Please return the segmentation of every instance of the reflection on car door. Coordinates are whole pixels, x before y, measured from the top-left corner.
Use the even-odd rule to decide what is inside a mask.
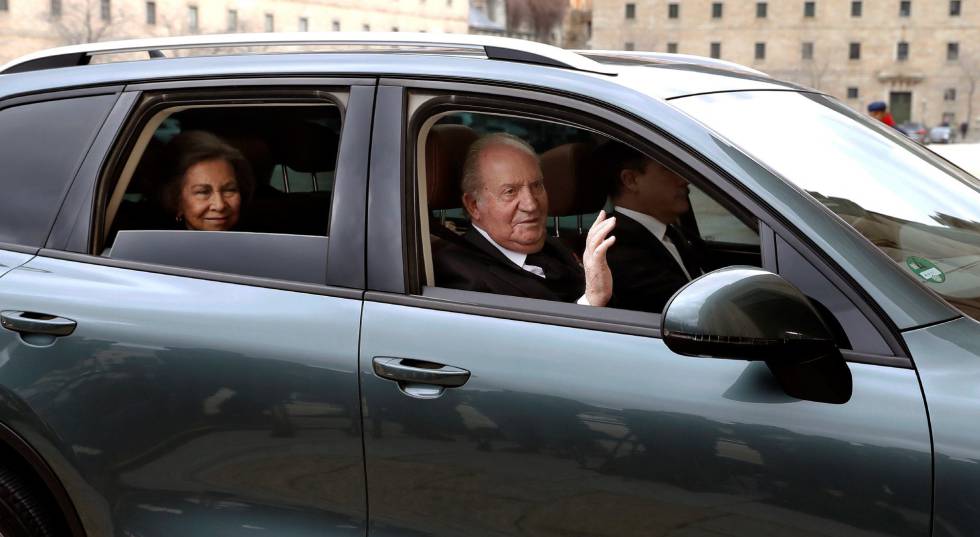
[[[666,535],[684,531],[724,535],[928,535],[930,507],[930,447],[925,414],[914,370],[850,363],[854,385],[853,398],[842,406],[804,401],[784,395],[763,363],[686,357],[673,354],[660,339],[430,309],[420,298],[417,306],[370,302],[365,303],[360,361],[372,535]],[[434,389],[437,398],[412,397],[423,387],[381,379],[371,367],[375,357],[407,358],[428,367],[439,364],[470,371],[470,379],[461,387]]]

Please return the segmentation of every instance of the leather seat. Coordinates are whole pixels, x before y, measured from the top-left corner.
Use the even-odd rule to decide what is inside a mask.
[[[549,198],[549,215],[556,218],[566,216],[575,216],[579,218],[577,226],[573,230],[561,229],[555,224],[555,232],[560,240],[579,255],[583,250],[588,230],[583,228],[580,216],[597,212],[602,209],[606,202],[606,190],[592,157],[595,149],[593,143],[575,142],[557,146],[544,152],[540,157],[542,172]]]
[[[469,147],[480,137],[474,130],[464,125],[452,124],[434,125],[429,131],[425,143],[425,170],[428,211],[457,209],[462,207],[462,192],[460,186],[463,174],[463,168]],[[442,241],[460,242],[462,237],[447,227],[441,219],[431,218],[429,227],[433,249],[437,250],[443,246]]]

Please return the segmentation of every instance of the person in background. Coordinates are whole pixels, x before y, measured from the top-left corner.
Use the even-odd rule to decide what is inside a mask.
[[[893,118],[887,109],[887,104],[883,101],[874,101],[868,105],[868,114],[891,127],[896,128],[896,124]]]

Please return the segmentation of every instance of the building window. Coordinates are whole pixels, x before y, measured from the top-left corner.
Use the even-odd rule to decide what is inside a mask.
[[[721,59],[721,42],[712,42],[710,45],[710,58]]]
[[[900,42],[897,44],[896,57],[897,61],[904,61],[908,59],[909,49],[909,44],[906,42]]]
[[[156,25],[156,1],[147,1],[145,6],[146,10],[146,24],[151,25]]]
[[[227,31],[232,32],[237,31],[238,25],[238,11],[230,8],[227,12],[226,20],[227,26]]]
[[[948,61],[955,61],[959,59],[959,42],[948,42],[947,45],[947,54],[946,56]]]
[[[371,28],[369,24],[362,24],[362,31],[366,32],[370,32],[371,30]]]
[[[275,20],[273,14],[267,13],[264,17],[264,32],[275,32]]]
[[[950,0],[949,7],[949,16],[961,16],[961,0]]]
[[[62,7],[61,0],[50,0],[50,13],[52,17],[60,17],[62,13]]]
[[[756,2],[756,18],[767,18],[767,2]]]
[[[633,42],[625,42],[624,45],[624,50],[629,51],[634,51],[635,49],[635,43]]]
[[[855,99],[859,98],[859,91],[858,87],[848,87],[846,91],[847,91],[847,99]]]
[[[9,11],[9,9],[8,0],[0,0],[0,11]]]
[[[625,19],[631,20],[636,18],[636,7],[635,3],[626,3],[625,6]]]
[[[853,42],[849,44],[849,51],[848,56],[850,60],[856,60],[860,59],[861,53],[861,44],[859,43]]]
[[[754,49],[754,56],[755,60],[764,60],[766,55],[766,44],[763,42],[756,42]]]
[[[812,60],[814,51],[814,42],[803,42],[801,49],[801,59],[806,60]]]
[[[331,26],[333,31],[340,31],[341,29],[341,25],[340,21],[336,19],[332,21],[332,26]]]
[[[851,17],[862,17],[862,1],[858,0],[851,1]]]
[[[678,53],[678,43],[674,42],[668,42],[667,45],[667,52],[670,53],[674,54]]]
[[[712,18],[722,18],[723,14],[723,3],[719,2],[713,2],[712,5]]]
[[[675,19],[679,18],[679,11],[680,7],[678,3],[668,3],[668,18]]]
[[[100,16],[101,20],[107,22],[111,20],[111,0],[100,0]]]
[[[804,17],[811,18],[815,17],[815,13],[816,5],[815,1],[805,1],[804,4]]]
[[[910,17],[911,13],[911,0],[901,0],[899,3],[899,17]]]
[[[188,28],[190,32],[197,32],[199,29],[199,15],[197,6],[188,6]]]
[[[392,26],[391,31],[394,32],[399,32],[399,27],[397,26]]]
[[[945,101],[956,101],[956,88],[948,88],[944,90],[943,99]]]
[[[309,31],[309,21],[308,17],[300,17],[298,20],[298,31],[305,32]]]

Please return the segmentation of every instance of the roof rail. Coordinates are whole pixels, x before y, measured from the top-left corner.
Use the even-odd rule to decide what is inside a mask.
[[[696,65],[711,67],[761,76],[770,77],[766,73],[734,62],[708,57],[686,54],[639,51],[599,50],[579,50],[573,52],[590,55],[613,57],[627,59],[642,60],[661,63]]]
[[[452,47],[481,50],[491,59],[503,60],[554,66],[601,74],[614,75],[617,70],[568,50],[531,41],[482,35],[393,32],[292,32],[288,33],[256,33],[197,35],[141,39],[93,43],[54,48],[33,53],[13,60],[0,68],[0,74],[13,73],[54,68],[87,65],[94,55],[141,52],[148,52],[179,49],[261,46],[344,45],[383,46],[405,46],[441,48]]]

